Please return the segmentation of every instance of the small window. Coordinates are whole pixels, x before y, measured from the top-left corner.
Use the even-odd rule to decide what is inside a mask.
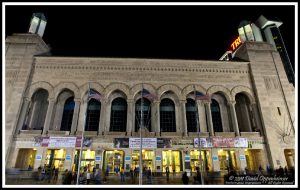
[[[278,114],[281,115],[280,107],[277,107],[278,110]]]

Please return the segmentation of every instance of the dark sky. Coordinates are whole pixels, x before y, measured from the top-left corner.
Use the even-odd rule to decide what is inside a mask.
[[[210,6],[206,5],[178,6],[74,6],[26,6],[6,6],[6,36],[15,33],[27,33],[31,17],[33,12],[43,12],[47,19],[47,24],[43,39],[51,46],[53,55],[62,56],[82,56],[105,57],[126,57],[149,58],[169,58],[207,60],[218,60],[229,47],[232,42],[238,35],[237,29],[239,24],[242,20],[256,21],[258,17],[262,14],[267,18],[271,19],[276,17],[284,23],[280,28],[285,43],[292,63],[294,64],[294,47],[295,27],[294,29],[295,10],[294,6],[281,5],[279,6],[239,6],[219,5]]]

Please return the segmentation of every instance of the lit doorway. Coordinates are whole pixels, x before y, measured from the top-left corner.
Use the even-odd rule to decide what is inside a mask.
[[[181,171],[182,171],[182,164],[181,152],[176,150],[168,150],[166,151],[162,151],[163,167],[163,172],[166,172],[166,167],[170,167],[169,168],[170,173],[177,173]]]

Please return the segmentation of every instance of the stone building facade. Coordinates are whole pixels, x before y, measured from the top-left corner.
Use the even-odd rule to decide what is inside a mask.
[[[166,166],[170,167],[170,171],[179,172],[190,169],[194,171],[199,164],[199,152],[193,141],[198,138],[197,126],[193,120],[199,121],[201,138],[206,139],[209,145],[202,147],[203,169],[211,171],[220,171],[229,169],[242,170],[246,167],[256,171],[260,165],[264,168],[269,165],[275,168],[282,166],[294,167],[295,161],[295,133],[294,129],[295,111],[295,89],[288,81],[278,52],[269,44],[262,42],[245,42],[237,51],[236,56],[244,61],[168,60],[164,59],[103,58],[83,57],[62,57],[50,56],[50,49],[37,34],[15,34],[6,38],[5,61],[5,158],[6,168],[27,168],[30,164],[35,170],[40,166],[49,165],[57,167],[61,170],[67,169],[76,170],[79,146],[68,147],[64,145],[43,146],[43,143],[38,144],[36,139],[50,138],[81,137],[83,131],[85,136],[92,140],[91,147],[84,147],[82,165],[94,169],[94,167],[112,172],[115,167],[124,167],[126,171],[139,165],[139,148],[116,147],[116,140],[140,138],[137,126],[142,87],[158,98],[153,100],[143,99],[148,109],[148,128],[142,131],[143,137],[170,141],[170,146],[143,149],[143,164],[157,172],[164,172]],[[229,146],[215,142],[226,140],[232,141],[239,138],[246,140],[248,147]],[[92,89],[101,94],[101,101],[88,104],[88,89]],[[212,97],[210,101],[202,100],[194,101],[193,96],[195,90],[199,93]],[[90,118],[94,123],[88,122],[93,128],[83,130],[86,123],[85,118]],[[86,117],[86,113],[95,115]]]

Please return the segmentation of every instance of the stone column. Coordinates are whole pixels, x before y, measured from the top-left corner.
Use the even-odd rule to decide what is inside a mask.
[[[53,98],[49,98],[48,100],[49,104],[48,105],[47,112],[44,125],[43,132],[42,134],[45,135],[49,129],[50,127],[51,120],[53,113],[54,104],[54,100]]]
[[[153,102],[154,104],[155,111],[156,127],[156,136],[160,136],[160,101],[155,101]]]
[[[64,166],[64,170],[68,169],[70,172],[72,169],[72,165],[74,161],[74,150],[76,149],[72,148],[66,148],[66,154]],[[71,160],[66,160],[67,156],[71,156]]]
[[[24,98],[23,103],[22,109],[20,115],[19,114],[19,119],[16,132],[16,133],[20,132],[18,131],[21,130],[25,121],[25,120],[28,110],[30,102],[30,99],[26,98]]]
[[[255,126],[260,132],[262,128],[260,122],[260,117],[258,111],[258,109],[256,103],[252,103],[251,105],[252,109],[254,124],[255,122]]]
[[[180,100],[180,103],[182,112],[181,116],[182,114],[182,124],[183,128],[182,131],[184,134],[184,136],[187,136],[188,134],[187,126],[186,113],[186,100]]]
[[[102,134],[104,131],[105,125],[106,111],[107,103],[104,99],[102,102],[101,100],[101,104],[100,117],[99,124],[98,133],[99,135],[103,135]]]
[[[199,121],[201,132],[208,132],[208,130],[206,118],[205,104],[204,103],[202,99],[198,104],[198,111],[199,117]]]
[[[208,121],[207,120],[208,125],[209,133],[210,131],[210,136],[214,136],[214,132],[212,119],[211,110],[211,103],[207,101],[204,102],[206,108],[206,112]]]
[[[126,128],[127,136],[131,136],[132,131],[133,127],[133,120],[134,122],[133,118],[134,119],[133,117],[134,113],[133,115],[134,100],[132,99],[128,99],[127,102],[127,121]]]
[[[150,116],[151,120],[151,132],[156,132],[157,128],[157,121],[156,114],[157,116],[156,104],[155,102],[151,102],[151,118]]]
[[[229,104],[231,114],[230,114],[231,116],[233,127],[235,131],[236,136],[240,136],[238,124],[236,113],[235,108],[236,101],[231,101],[227,104]]]
[[[73,135],[77,127],[78,118],[79,114],[80,102],[81,104],[80,99],[74,99],[75,104],[73,116],[71,129],[70,132],[70,136],[71,134]]]
[[[239,148],[237,152],[238,158],[237,158],[239,163],[240,171],[244,171],[244,170],[247,165],[246,159],[245,152],[244,148]]]
[[[47,148],[41,147],[36,147],[37,151],[36,149],[36,157],[33,159],[35,159],[33,169],[36,170],[37,170],[39,166],[45,167],[44,166],[47,153]],[[40,157],[41,155],[42,159],[41,160],[37,160],[36,158],[37,156]]]
[[[180,105],[179,101],[175,101],[175,115],[176,129],[176,133],[180,133],[181,132],[180,127],[181,129],[181,123],[180,121],[182,117],[182,114],[179,113],[181,113],[180,109]]]
[[[83,131],[85,125],[84,121],[85,123],[84,119],[85,121],[85,114],[87,110],[88,103],[87,100],[82,100],[81,104],[80,105],[79,114],[78,123],[76,131]]]
[[[212,148],[211,154],[212,158],[212,171],[220,171],[220,162],[218,156],[218,149],[216,148]]]
[[[31,130],[36,126],[33,126],[34,120],[34,119],[36,116],[37,103],[35,100],[33,103],[32,101],[32,106],[30,118],[28,118],[29,120],[28,125],[30,130]]]

